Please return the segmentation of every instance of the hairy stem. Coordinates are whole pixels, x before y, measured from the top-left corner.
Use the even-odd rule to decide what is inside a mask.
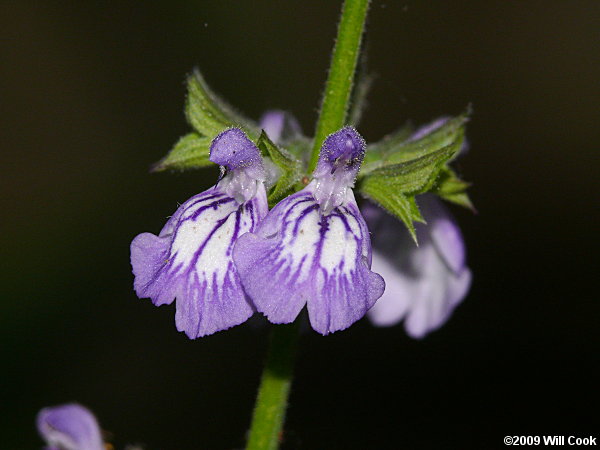
[[[369,0],[345,0],[343,8],[335,45],[332,56],[329,72],[316,129],[312,152],[309,164],[309,172],[313,171],[317,163],[320,149],[323,142],[328,135],[342,128],[345,124],[349,101],[352,89],[364,26],[368,8]]]
[[[247,450],[273,450],[278,448],[287,405],[287,401],[293,375],[293,370],[298,334],[298,325],[295,323],[290,325],[275,325],[272,330],[266,364],[263,373],[253,416]]]

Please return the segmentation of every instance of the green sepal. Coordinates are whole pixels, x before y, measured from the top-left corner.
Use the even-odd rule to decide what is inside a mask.
[[[387,156],[386,161],[387,164],[406,161],[414,158],[448,146],[449,145],[458,142],[462,145],[464,138],[464,125],[468,119],[468,112],[457,117],[448,120],[445,124],[418,140],[406,143],[395,149]]]
[[[244,117],[216,95],[209,87],[202,76],[199,70],[195,69],[192,74],[188,77],[187,82],[188,93],[187,94],[185,110],[187,121],[198,133],[212,139],[224,130],[233,126],[242,128],[251,138],[256,138],[258,134],[256,124]]]
[[[156,172],[167,170],[182,170],[206,167],[214,164],[209,159],[209,148],[211,143],[211,139],[205,136],[200,136],[198,133],[192,132],[180,138],[170,152],[161,160],[152,166],[151,171]]]
[[[396,132],[386,137],[379,142],[369,146],[365,158],[365,162],[361,171],[362,176],[366,175],[372,171],[385,166],[411,160],[443,148],[458,141],[462,144],[464,139],[465,125],[471,113],[470,106],[464,113],[448,120],[445,124],[419,139],[413,141],[409,140],[410,136],[414,131],[409,123]]]
[[[431,191],[443,199],[469,209],[475,212],[475,208],[466,191],[470,186],[471,184],[460,179],[451,168],[446,166],[441,171]]]
[[[396,217],[404,223],[416,244],[418,244],[414,222],[425,222],[417,206],[414,196],[391,192],[390,187],[384,180],[376,178],[368,178],[361,183],[360,191],[362,195],[368,198]]]
[[[310,139],[303,136],[297,136],[292,139],[284,142],[286,150],[291,153],[294,158],[300,161],[306,160],[310,152],[312,142]],[[307,161],[304,161],[304,166],[307,166]]]
[[[268,193],[268,199],[269,207],[272,207],[295,190],[295,186],[302,177],[301,164],[294,156],[285,150],[280,148],[272,142],[264,131],[262,131],[257,141],[257,146],[260,150],[263,157],[268,158],[274,163],[281,172],[278,179]]]
[[[443,166],[448,161],[458,152],[462,144],[462,141],[456,141],[440,149],[414,159],[395,164],[390,164],[374,170],[362,178],[366,179],[377,178],[383,180],[397,191],[406,194],[417,194],[425,192],[430,189]]]
[[[403,144],[410,136],[414,132],[414,128],[409,121],[397,130],[390,134],[386,135],[383,139],[376,143],[368,145],[361,171],[363,174],[368,173],[372,170],[384,166],[388,155],[396,148]]]
[[[429,191],[433,187],[440,172],[444,167],[445,163],[451,159],[459,150],[462,144],[460,139],[440,149],[408,161],[389,165],[373,170],[366,176],[359,180],[358,190],[363,195],[371,199],[404,222],[416,242],[416,235],[413,221],[423,221],[413,196]]]

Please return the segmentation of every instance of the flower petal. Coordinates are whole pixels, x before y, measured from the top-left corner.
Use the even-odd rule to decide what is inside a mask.
[[[412,305],[414,297],[415,285],[414,278],[407,273],[398,270],[396,266],[385,257],[377,251],[373,249],[373,259],[372,270],[380,274],[385,281],[385,291],[382,296],[369,311],[368,314],[370,321],[377,326],[385,327],[395,325],[404,318]]]
[[[465,267],[459,275],[449,278],[447,287],[448,293],[447,292],[449,302],[452,306],[452,308],[456,307],[466,296],[470,288],[472,281],[472,273],[469,269]]]
[[[465,250],[460,231],[449,213],[438,200],[427,195],[420,198],[420,204],[427,224],[417,224],[418,248],[413,242],[397,220],[368,204],[363,209],[370,227],[373,231],[373,269],[383,275],[386,281],[386,291],[378,302],[368,313],[369,318],[376,326],[391,326],[404,318],[406,331],[412,338],[420,338],[443,325],[450,317],[454,309],[466,296],[471,282],[471,273],[465,265]]]
[[[278,110],[269,110],[264,113],[261,118],[258,126],[263,129],[272,142],[278,144],[287,139],[301,134],[301,129],[299,124],[295,117],[286,111]]]
[[[78,404],[66,404],[60,406],[45,408],[39,412],[36,420],[38,431],[51,448],[70,450],[104,450],[104,445],[101,436],[100,429],[95,417],[89,410]]]
[[[439,199],[431,195],[426,195],[421,197],[419,202],[422,212],[428,223],[426,230],[430,235],[433,242],[444,261],[453,272],[457,274],[461,272],[465,266],[465,247],[463,238],[460,229],[449,212]]]
[[[416,280],[414,287],[415,291],[415,295],[410,309],[407,313],[404,324],[407,334],[416,339],[422,338],[428,333],[437,329],[447,321],[455,307],[449,302],[448,291],[449,274],[446,267],[440,259],[435,257],[435,249],[430,245],[425,249],[420,249],[421,252],[428,252],[432,257],[428,258],[429,262],[428,266],[423,268],[424,272],[422,276]]]
[[[239,239],[234,248],[234,260],[245,289],[259,311],[264,313],[273,323],[288,323],[293,321],[307,302],[312,328],[323,334],[345,329],[363,316],[383,292],[384,282],[380,276],[370,271],[370,242],[367,228],[357,207],[351,190],[347,190],[347,201],[329,214],[322,214],[318,203],[312,194],[313,183],[308,187],[280,202],[268,215],[253,234],[246,234]]]
[[[207,335],[242,323],[254,312],[247,300],[231,258],[233,246],[237,238],[246,232],[254,230],[258,222],[267,212],[266,194],[263,185],[259,182],[256,195],[253,199],[240,205],[236,200],[220,190],[218,186],[193,197],[183,204],[175,214],[176,223],[167,224],[159,236],[146,233],[136,236],[131,245],[131,260],[135,277],[134,287],[139,297],[150,297],[155,305],[168,304],[177,298],[176,324],[179,331],[183,331],[191,338]]]

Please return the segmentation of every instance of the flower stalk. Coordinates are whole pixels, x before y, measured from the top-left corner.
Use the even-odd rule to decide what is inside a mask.
[[[319,117],[317,123],[313,147],[309,164],[309,172],[313,172],[319,159],[319,152],[326,137],[344,126],[348,109],[366,16],[370,0],[345,0],[342,11]],[[267,359],[258,394],[247,446],[247,450],[276,450],[279,446],[292,379],[297,340],[298,319],[292,325],[277,325],[273,327]]]

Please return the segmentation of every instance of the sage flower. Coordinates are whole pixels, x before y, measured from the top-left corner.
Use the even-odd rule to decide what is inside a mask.
[[[265,173],[259,150],[240,129],[231,128],[218,135],[213,141],[210,148],[210,160],[221,166],[222,174],[216,185],[184,202],[167,222],[159,234],[142,233],[131,242],[131,262],[135,276],[134,288],[139,298],[149,297],[156,306],[172,303],[176,298],[176,328],[193,339],[235,326],[245,321],[253,314],[254,310],[243,290],[239,276],[232,259],[232,251],[237,239],[246,232],[253,232],[268,210],[266,194],[264,185]]]
[[[40,434],[47,444],[46,450],[104,450],[104,445],[98,423],[94,416],[89,410],[82,406],[77,404],[65,404],[57,406],[45,408],[40,411],[37,416],[37,427]]]
[[[279,202],[259,224],[255,230],[240,237],[234,247],[233,258],[244,288],[258,311],[265,314],[272,323],[292,323],[306,304],[312,328],[323,335],[347,328],[362,317],[383,293],[384,282],[381,276],[371,271],[371,248],[369,232],[355,201],[352,187],[364,156],[365,142],[354,128],[346,127],[328,137],[323,144],[313,179],[305,188]]]
[[[417,246],[398,220],[371,204],[364,205],[362,211],[373,234],[373,269],[382,274],[386,281],[386,291],[373,308],[369,311],[368,316],[372,323],[378,326],[391,326],[403,320],[406,332],[412,337],[417,339],[442,326],[449,318],[456,307],[466,296],[471,284],[471,272],[466,265],[464,243],[460,230],[452,217],[441,201],[431,194],[425,194],[418,199],[422,214],[427,224],[416,224],[416,230],[419,246]]]

